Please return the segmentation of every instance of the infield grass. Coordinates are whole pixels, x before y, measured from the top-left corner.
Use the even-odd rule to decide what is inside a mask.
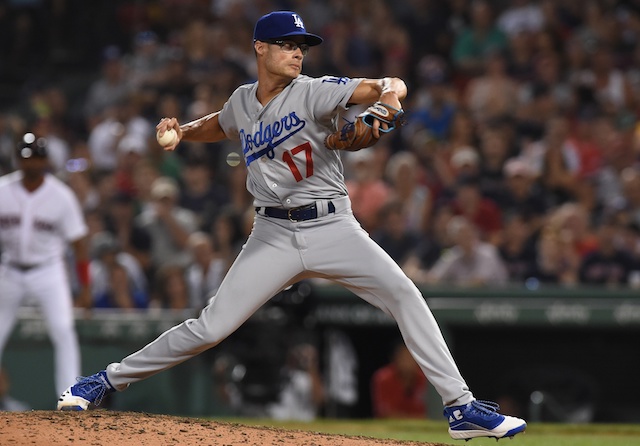
[[[315,432],[414,441],[442,443],[457,446],[484,446],[488,445],[501,446],[640,446],[640,424],[598,424],[576,425],[541,423],[530,423],[525,433],[517,435],[513,440],[504,439],[497,443],[494,439],[484,438],[470,441],[452,440],[448,435],[446,422],[424,420],[342,420],[322,419],[307,423],[303,422],[281,421],[266,419],[246,419],[228,419],[220,420],[249,425],[258,425]]]

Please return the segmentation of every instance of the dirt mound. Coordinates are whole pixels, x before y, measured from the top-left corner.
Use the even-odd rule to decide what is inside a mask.
[[[281,445],[312,446],[365,446],[369,445],[422,446],[446,446],[432,443],[421,443],[347,436],[263,427],[257,427],[201,419],[139,413],[93,410],[84,412],[35,411],[11,413],[0,411],[0,446],[15,446],[87,445],[96,446],[145,445],[214,446],[240,445],[247,446]]]

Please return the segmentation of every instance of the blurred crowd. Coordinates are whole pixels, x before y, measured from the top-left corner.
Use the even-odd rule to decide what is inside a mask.
[[[410,92],[404,104],[409,123],[370,149],[344,154],[345,176],[356,216],[374,239],[420,284],[452,284],[469,286],[519,284],[535,289],[542,284],[573,285],[640,286],[640,2],[604,0],[450,0],[356,0],[352,1],[288,0],[158,0],[98,2],[30,0],[0,3],[0,97],[0,175],[15,170],[14,145],[27,130],[47,139],[52,172],[67,182],[79,196],[91,231],[91,272],[94,302],[97,307],[199,309],[211,298],[252,227],[253,203],[245,188],[246,169],[226,163],[227,155],[240,149],[235,141],[212,144],[181,143],[175,152],[165,152],[155,141],[155,126],[161,117],[173,116],[183,123],[219,109],[237,85],[255,80],[252,36],[254,20],[270,10],[289,9],[299,12],[308,30],[326,38],[323,45],[313,48],[305,59],[303,73],[314,76],[335,75],[354,77],[398,76],[406,81]]]

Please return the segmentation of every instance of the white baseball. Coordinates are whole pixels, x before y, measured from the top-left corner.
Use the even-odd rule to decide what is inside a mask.
[[[230,152],[227,156],[226,161],[228,165],[234,167],[240,164],[241,159],[240,155],[236,152]]]
[[[161,137],[159,131],[156,136],[158,142],[161,146],[165,147],[169,146],[174,145],[178,137],[177,132],[173,129],[167,129]]]

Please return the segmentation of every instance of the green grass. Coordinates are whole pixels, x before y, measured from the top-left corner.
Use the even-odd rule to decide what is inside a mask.
[[[243,419],[220,420],[249,425],[257,425],[315,432],[403,440],[442,443],[458,446],[475,446],[496,445],[495,439],[475,439],[468,443],[463,441],[452,440],[447,433],[447,426],[445,422],[416,420],[339,420],[323,419],[308,423],[303,422],[279,421],[264,419]],[[516,436],[513,440],[505,439],[499,442],[499,446],[640,446],[640,425],[630,424],[597,424],[579,425],[530,423],[525,433]]]

